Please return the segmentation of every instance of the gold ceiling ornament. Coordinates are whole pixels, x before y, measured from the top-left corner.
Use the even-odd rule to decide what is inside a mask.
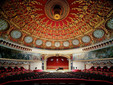
[[[58,20],[62,20],[62,19],[66,18],[69,13],[70,7],[69,9],[69,5],[67,1],[68,0],[48,0],[45,6],[45,13],[47,16],[49,18],[56,21]]]
[[[2,27],[3,21],[1,24],[2,36],[6,34],[3,33],[9,34],[9,40],[22,40],[20,41],[21,43],[22,41],[23,45],[31,44],[28,46],[38,47],[44,49],[60,49],[58,50],[75,48],[85,46],[96,43],[94,39],[99,38],[99,39],[106,37],[108,33],[110,37],[113,25],[112,27],[112,19],[111,21],[110,19],[109,24],[105,24],[109,21],[107,18],[111,18],[113,13],[113,8],[112,4],[108,1],[107,0],[105,4],[105,0],[100,0],[98,4],[97,2],[99,1],[85,0],[18,0],[20,1],[12,0],[10,1],[6,0],[8,1],[0,6],[3,10],[4,11],[0,10],[1,17],[0,15],[0,17],[6,20],[10,26],[8,30],[6,31],[5,32],[5,28]],[[101,28],[105,33],[99,30],[96,29]],[[12,32],[13,29],[17,29],[19,31],[14,31]],[[26,35],[32,36],[32,39],[31,37],[23,36]],[[107,26],[109,29],[104,28]],[[96,35],[93,35],[93,31],[94,33]],[[64,41],[69,41],[67,42]]]
[[[55,14],[54,17],[55,20],[59,20],[60,18],[60,14]]]

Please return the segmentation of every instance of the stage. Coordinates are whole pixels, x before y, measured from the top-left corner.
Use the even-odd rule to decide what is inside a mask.
[[[71,70],[58,70],[52,69],[54,70],[50,69],[47,69],[49,70],[44,70],[44,72],[71,72]]]
[[[56,69],[51,69],[43,70],[37,69],[39,70],[34,70],[34,72],[81,72],[83,70],[76,69],[70,70],[66,69],[56,70],[58,69],[54,70]]]

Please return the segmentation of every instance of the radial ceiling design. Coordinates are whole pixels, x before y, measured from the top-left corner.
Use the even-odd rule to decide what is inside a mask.
[[[113,25],[112,21],[113,5],[111,1],[107,0],[2,0],[0,3],[0,25],[1,23],[0,29],[0,33],[1,37],[14,42],[27,46],[39,48],[48,49],[69,49],[87,46],[108,39],[112,37],[112,27],[108,27],[109,26],[105,24],[109,21]],[[52,6],[56,6],[57,9],[60,9],[60,15],[64,18],[56,19],[51,18],[54,14],[54,7]],[[64,5],[62,4],[67,3]]]

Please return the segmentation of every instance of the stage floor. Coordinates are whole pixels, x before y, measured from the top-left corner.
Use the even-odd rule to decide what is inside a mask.
[[[44,70],[44,72],[71,72],[71,70],[57,70],[59,71],[55,70],[47,69],[49,70]]]

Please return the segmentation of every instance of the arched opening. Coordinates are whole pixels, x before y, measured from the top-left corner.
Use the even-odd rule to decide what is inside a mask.
[[[49,70],[55,70],[59,68],[63,68],[63,70],[68,70],[69,68],[69,63],[68,58],[60,56],[56,57],[57,56],[52,56],[54,57],[49,57],[47,60],[47,64],[46,69]]]

